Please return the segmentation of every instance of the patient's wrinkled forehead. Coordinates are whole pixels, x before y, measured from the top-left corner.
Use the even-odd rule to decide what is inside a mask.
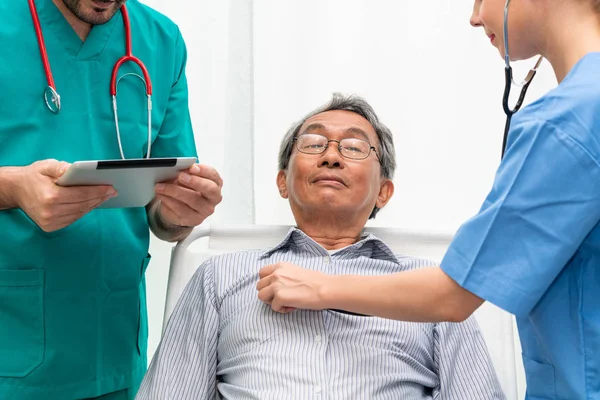
[[[333,110],[324,112],[311,117],[305,121],[298,134],[309,133],[321,134],[331,139],[335,137],[338,139],[348,137],[354,137],[367,140],[372,144],[377,144],[377,135],[372,125],[362,116],[353,112],[344,110]]]

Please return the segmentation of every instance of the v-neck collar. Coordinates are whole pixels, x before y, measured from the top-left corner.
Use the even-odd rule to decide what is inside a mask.
[[[81,61],[88,61],[97,59],[102,53],[117,23],[122,23],[121,11],[117,12],[111,20],[102,25],[94,25],[91,30],[85,41],[82,41],[67,20],[53,2],[52,0],[35,0],[43,35],[54,34],[61,43],[67,52],[70,58]]]

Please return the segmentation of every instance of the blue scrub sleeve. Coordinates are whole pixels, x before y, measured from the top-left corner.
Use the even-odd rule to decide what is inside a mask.
[[[188,101],[188,88],[185,70],[187,62],[187,51],[183,38],[178,31],[177,42],[177,54],[179,69],[176,73],[175,82],[172,86],[163,122],[157,136],[152,145],[152,157],[197,157],[197,153],[190,115]]]
[[[498,171],[493,187],[479,213],[459,229],[441,264],[443,271],[467,290],[518,316],[526,316],[535,306],[577,250],[586,236],[600,219],[600,169],[598,164],[582,145],[558,127],[542,121],[520,121],[513,129],[511,135],[512,142]]]

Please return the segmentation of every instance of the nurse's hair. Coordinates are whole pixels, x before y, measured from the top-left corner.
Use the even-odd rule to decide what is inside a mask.
[[[287,170],[291,156],[294,144],[293,140],[298,134],[303,124],[310,118],[318,114],[329,111],[342,110],[353,112],[365,118],[372,126],[376,132],[379,144],[375,145],[380,163],[383,178],[392,179],[396,168],[395,151],[392,133],[385,125],[380,122],[378,117],[372,107],[362,97],[355,95],[343,95],[339,93],[334,93],[332,98],[329,102],[306,115],[304,118],[292,125],[285,135],[281,143],[279,154],[279,170]],[[375,206],[369,218],[374,218],[380,209]]]

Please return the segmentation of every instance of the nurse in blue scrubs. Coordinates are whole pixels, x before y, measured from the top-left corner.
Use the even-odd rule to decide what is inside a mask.
[[[129,73],[143,75],[138,66],[128,62],[119,69],[118,104],[121,146],[117,139],[110,92],[111,72],[116,61],[125,54],[125,25],[121,8],[126,1],[74,0],[34,0],[35,12],[23,1],[0,1],[0,399],[20,400],[101,398],[106,399],[132,399],[146,369],[147,321],[144,273],[149,261],[149,227],[162,240],[179,241],[211,214],[221,199],[221,178],[212,167],[194,165],[174,182],[158,187],[155,200],[145,208],[95,209],[98,205],[115,194],[112,187],[60,188],[54,183],[72,161],[121,158],[121,147],[126,158],[142,158],[147,154],[148,140],[147,101],[144,82]],[[178,27],[164,16],[135,0],[126,2],[130,23],[133,54],[145,64],[152,80],[151,157],[197,156],[188,108],[188,91],[185,71],[186,48]],[[44,89],[48,83],[34,24],[37,15],[54,85],[60,95],[60,112],[45,104]]]
[[[493,186],[479,212],[459,229],[440,266],[380,277],[326,275],[287,264],[268,265],[260,271],[259,298],[272,306],[275,311],[288,312],[296,308],[319,309],[337,309],[401,320],[421,322],[463,321],[487,300],[516,315],[523,352],[528,399],[600,399],[600,0],[512,0],[509,5],[508,20],[509,53],[512,60],[528,59],[539,54],[551,63],[559,85],[515,115],[509,133],[505,155],[497,172]],[[475,0],[471,23],[482,29],[502,56],[504,52],[503,34],[505,0]]]

